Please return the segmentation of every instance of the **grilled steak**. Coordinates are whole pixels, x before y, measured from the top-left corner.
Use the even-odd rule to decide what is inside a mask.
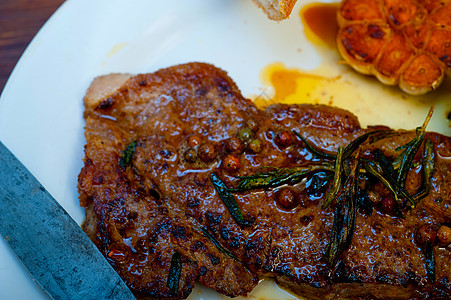
[[[401,150],[395,148],[402,146],[407,153],[418,140],[420,131],[391,131],[381,126],[362,129],[355,115],[343,110],[326,106],[304,105],[273,105],[263,112],[242,96],[236,85],[225,72],[207,64],[193,63],[171,67],[144,75],[109,75],[95,79],[85,97],[86,140],[84,166],[79,176],[80,203],[86,210],[85,231],[138,297],[183,298],[188,296],[195,281],[229,296],[243,295],[251,291],[261,276],[273,277],[281,284],[308,298],[449,298],[451,294],[451,246],[445,241],[451,220],[451,138],[433,133],[423,134],[424,141],[411,156],[405,179],[405,189],[396,185],[391,189],[374,172],[373,157],[377,156],[394,163]],[[356,184],[348,186],[359,193],[348,196],[346,181],[330,206],[324,205],[335,185],[339,157],[345,159],[343,173]],[[365,134],[376,138],[340,156],[346,146]],[[267,185],[270,175],[292,174]],[[420,195],[423,190],[428,190],[412,204],[407,201],[409,195]],[[334,234],[346,232],[339,236],[346,243],[334,243]],[[429,176],[426,160],[433,163],[433,174]],[[434,235],[440,227],[444,233],[440,239]],[[340,219],[341,210],[353,212]],[[289,172],[303,168],[303,174]],[[363,164],[352,167],[354,160]],[[401,167],[391,175],[401,173]]]

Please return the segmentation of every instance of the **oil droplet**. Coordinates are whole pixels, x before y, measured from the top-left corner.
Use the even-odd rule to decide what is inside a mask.
[[[300,16],[304,27],[305,36],[313,43],[320,46],[326,46],[332,49],[336,48],[336,35],[338,31],[338,26],[336,17],[338,9],[338,3],[312,3],[303,7],[300,12]]]

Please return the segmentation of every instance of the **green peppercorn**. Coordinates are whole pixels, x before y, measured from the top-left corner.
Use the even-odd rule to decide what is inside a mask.
[[[238,132],[238,133],[237,137],[241,140],[242,140],[244,144],[248,145],[253,138],[254,137],[254,133],[250,128],[246,127],[242,129]]]
[[[249,146],[248,146],[251,151],[255,153],[260,153],[262,149],[262,144],[260,140],[258,139],[253,139],[249,144]]]

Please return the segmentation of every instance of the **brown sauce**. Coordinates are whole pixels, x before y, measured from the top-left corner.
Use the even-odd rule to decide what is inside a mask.
[[[357,115],[362,126],[382,124],[398,129],[414,128],[421,123],[431,105],[435,105],[434,116],[429,124],[428,130],[451,136],[451,123],[450,119],[451,105],[449,101],[451,90],[445,88],[437,90],[420,97],[407,95],[396,87],[383,86],[375,79],[357,74],[336,63],[323,63],[318,68],[311,70],[289,67],[281,63],[272,63],[263,68],[260,75],[262,83],[267,89],[263,97],[253,97],[257,106],[262,109],[272,104],[278,103],[291,104],[321,104],[330,105],[346,109]],[[323,59],[327,62],[334,60],[334,51],[325,51]],[[451,84],[451,79],[445,79],[444,86]]]
[[[303,7],[300,12],[300,16],[304,27],[306,37],[315,44],[321,46],[326,46],[332,49],[336,47],[336,35],[338,30],[338,26],[336,18],[338,7],[338,3],[313,3]]]

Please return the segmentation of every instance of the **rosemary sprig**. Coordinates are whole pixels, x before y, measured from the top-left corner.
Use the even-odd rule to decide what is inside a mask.
[[[244,218],[240,208],[237,203],[234,197],[229,190],[223,181],[219,177],[214,171],[210,176],[210,179],[214,187],[218,193],[221,199],[237,223],[243,226],[250,226],[251,224],[247,221]]]
[[[389,132],[391,132],[387,130],[379,130],[375,131],[372,131],[362,135],[353,140],[353,141],[344,148],[343,153],[343,159],[346,159],[350,157],[352,153],[354,153],[359,147],[360,146],[372,136],[378,135]]]
[[[324,164],[312,165],[303,167],[285,168],[275,168],[271,171],[261,173],[249,176],[244,176],[238,177],[239,179],[236,189],[229,189],[229,191],[237,192],[238,191],[245,191],[255,189],[276,187],[285,184],[294,184],[300,181],[308,174],[313,172],[324,171],[334,172],[334,169],[332,165],[328,163],[322,163]]]
[[[385,172],[390,176],[394,178],[395,176],[396,178],[395,171],[395,170],[389,159],[380,149],[376,149],[374,154],[375,154],[376,161],[377,161]]]
[[[168,288],[170,289],[172,294],[176,295],[178,291],[179,283],[182,269],[181,254],[177,251],[173,254],[172,258],[167,283]]]
[[[426,271],[428,279],[433,283],[435,282],[435,262],[434,257],[433,244],[430,242],[426,242],[424,251],[425,257]]]
[[[201,227],[200,229],[204,235],[205,236],[217,247],[217,249],[226,255],[238,261],[241,261],[227,249],[222,246],[211,234],[205,227]]]
[[[405,184],[405,180],[406,176],[411,164],[414,157],[418,151],[425,137],[425,132],[428,124],[432,116],[433,111],[435,107],[432,106],[422,126],[417,128],[416,133],[416,137],[410,141],[406,144],[399,147],[394,150],[399,151],[403,149],[403,152],[397,157],[395,159],[393,163],[393,167],[398,170],[398,181],[403,187]]]
[[[329,241],[327,246],[325,255],[329,265],[334,266],[336,265],[338,258],[342,250],[340,248],[340,239],[341,233],[343,226],[343,221],[344,217],[341,211],[343,206],[341,203],[343,202],[342,196],[337,199],[336,205],[334,211],[334,218],[331,232],[330,234]]]
[[[399,168],[397,180],[398,184],[404,187],[408,172],[410,170],[412,163],[414,157],[418,151],[420,147],[423,142],[425,135],[423,134],[419,136],[418,136],[413,140],[414,142],[407,148],[403,151],[402,157]]]
[[[370,144],[394,135],[392,130],[381,130],[369,132],[355,139],[343,149],[339,148],[335,159],[333,184],[330,188],[322,205],[323,210],[335,202],[333,226],[326,251],[326,257],[331,267],[335,266],[342,252],[350,246],[355,228],[355,221],[358,205],[369,200],[364,198],[359,185],[359,174],[361,167],[366,172],[361,175],[365,177],[371,176],[377,179],[391,191],[398,205],[395,209],[395,216],[404,217],[399,208],[402,198],[408,199],[412,208],[418,203],[404,188],[408,171],[412,168],[412,162],[425,137],[425,130],[431,116],[432,108],[422,127],[417,130],[416,137],[403,147],[404,151],[392,162],[379,148],[374,151],[376,161],[363,158],[359,159],[360,148],[366,143]],[[417,195],[421,198],[429,193],[434,164],[434,150],[432,142],[427,140],[424,147],[423,161],[424,175],[426,184],[423,192]],[[373,204],[364,211],[371,213]]]
[[[305,138],[297,132],[293,130],[293,133],[305,143],[307,149],[313,154],[318,157],[321,157],[331,159],[335,159],[336,157],[336,155],[327,153],[317,149],[306,140],[308,139]]]
[[[413,196],[415,202],[418,203],[420,200],[428,195],[431,189],[432,184],[432,180],[435,162],[435,153],[434,146],[431,140],[429,138],[425,140],[424,146],[422,166],[423,174],[423,189]]]
[[[326,258],[331,266],[335,266],[342,252],[346,250],[350,246],[354,232],[355,226],[355,220],[358,206],[357,205],[357,197],[359,188],[358,184],[359,170],[358,166],[359,162],[357,158],[351,170],[350,176],[347,179],[342,193],[337,197],[334,214],[334,221],[328,245],[326,249]]]
[[[323,210],[324,209],[328,207],[336,197],[339,191],[341,183],[341,176],[343,168],[342,169],[343,148],[339,147],[337,153],[335,164],[335,170],[333,182],[332,186],[327,194],[325,199],[322,205]]]
[[[124,168],[130,165],[132,158],[133,154],[134,154],[137,143],[137,141],[132,141],[127,147],[125,151],[124,151],[119,163],[119,166]]]
[[[328,174],[320,186],[322,187],[332,181],[322,205],[323,210],[330,207],[334,208],[334,218],[328,245],[326,249],[326,258],[331,266],[335,267],[341,254],[350,246],[354,234],[357,211],[359,206],[363,208],[368,215],[372,214],[373,204],[368,196],[368,192],[375,183],[371,179],[375,179],[382,183],[393,195],[397,204],[394,211],[396,217],[404,217],[400,209],[402,199],[407,199],[412,208],[424,197],[430,192],[434,167],[435,151],[431,139],[425,139],[427,126],[433,111],[432,107],[422,127],[417,128],[415,138],[395,150],[402,151],[396,158],[387,157],[379,148],[373,151],[375,160],[362,157],[363,150],[365,146],[400,134],[392,130],[376,130],[368,132],[356,138],[343,148],[339,147],[336,155],[319,150],[311,144],[299,132],[293,131],[295,135],[305,143],[307,150],[317,157],[323,159],[323,163],[291,168],[281,168],[271,167],[270,171],[248,176],[237,177],[239,180],[236,188],[227,188],[215,173],[212,173],[210,178],[223,201],[239,224],[245,223],[241,213],[232,193],[262,188],[271,188],[286,184],[294,184],[300,181],[307,175],[313,172],[315,176],[322,172]],[[423,164],[424,189],[413,197],[405,190],[405,184],[408,172],[414,166],[413,160],[424,141]],[[433,255],[430,251],[426,253],[428,264],[428,276],[432,278]],[[361,188],[361,178],[366,186]],[[214,244],[221,247],[219,243],[213,239]],[[333,164],[329,160],[334,160]],[[208,236],[208,231],[204,232]]]

